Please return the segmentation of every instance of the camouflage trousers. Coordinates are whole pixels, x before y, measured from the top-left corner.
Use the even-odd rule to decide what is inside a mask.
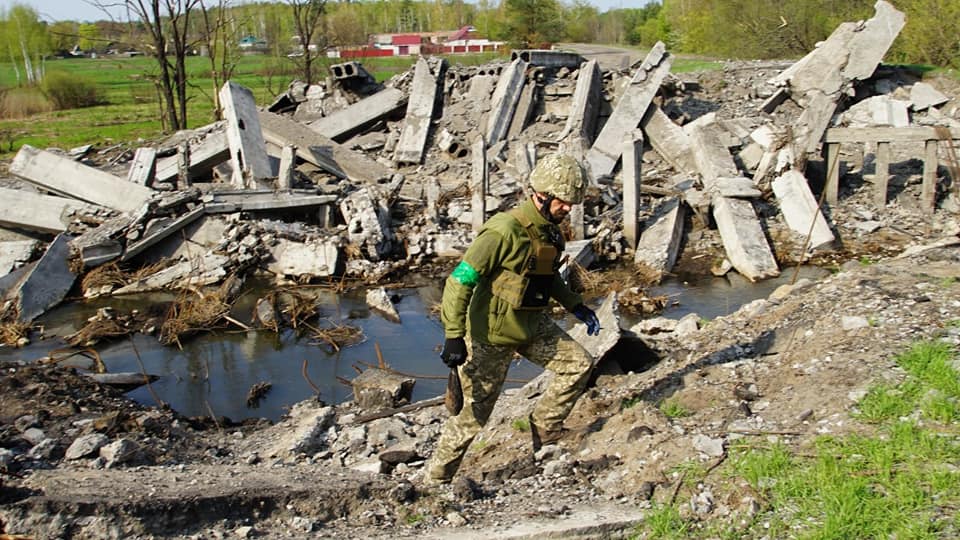
[[[437,448],[427,465],[426,473],[432,481],[447,481],[455,474],[470,444],[489,419],[507,374],[514,352],[518,352],[529,360],[553,372],[554,376],[535,407],[532,416],[534,423],[540,428],[547,431],[559,429],[586,385],[592,368],[592,359],[583,347],[571,338],[545,315],[539,323],[537,337],[531,343],[520,346],[503,346],[478,343],[468,339],[469,354],[467,362],[458,368],[463,392],[463,408],[459,414],[448,419],[443,427]]]

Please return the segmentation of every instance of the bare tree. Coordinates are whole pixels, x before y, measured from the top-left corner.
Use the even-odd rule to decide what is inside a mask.
[[[237,65],[238,59],[231,34],[228,29],[229,18],[233,16],[229,11],[229,0],[216,0],[216,5],[208,8],[203,0],[200,0],[200,7],[203,20],[202,29],[202,43],[207,46],[211,70],[212,90],[212,98],[214,105],[214,120],[222,118],[222,106],[219,99],[219,89],[225,82],[231,78]]]
[[[165,117],[171,130],[185,129],[187,125],[187,88],[186,57],[191,47],[188,34],[191,12],[200,4],[200,0],[122,0],[115,2],[109,2],[102,0],[85,0],[89,3],[98,7],[111,18],[117,7],[125,8],[130,18],[138,20],[149,33],[150,39],[148,46],[157,63],[160,72],[156,82]]]
[[[311,83],[313,76],[313,62],[324,54],[326,47],[326,34],[324,30],[326,7],[327,0],[287,0],[293,12],[295,30],[299,41],[300,51],[293,59],[300,77],[304,82]]]

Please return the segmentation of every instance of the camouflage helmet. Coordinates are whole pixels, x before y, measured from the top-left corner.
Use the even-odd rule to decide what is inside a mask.
[[[530,185],[535,191],[551,195],[558,199],[574,204],[582,202],[586,184],[586,174],[583,168],[576,159],[570,156],[561,154],[552,154],[546,156],[537,163],[530,175]]]

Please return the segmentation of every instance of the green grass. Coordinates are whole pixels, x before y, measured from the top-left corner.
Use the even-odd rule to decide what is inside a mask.
[[[516,431],[523,432],[530,432],[530,424],[527,418],[522,419],[517,419],[513,420],[511,424],[512,428]]]
[[[895,538],[928,539],[960,537],[960,474],[955,470],[960,457],[957,405],[960,400],[960,373],[953,367],[957,354],[950,346],[939,342],[917,343],[894,360],[907,374],[900,384],[878,384],[859,402],[856,417],[875,426],[872,433],[818,437],[812,448],[801,453],[781,443],[770,445],[751,443],[730,448],[730,458],[721,470],[734,484],[746,482],[765,505],[760,514],[739,530],[722,523],[703,530],[711,538],[797,538],[802,539]],[[704,537],[690,532],[697,523],[680,515],[678,507],[656,506],[637,533],[647,538]]]
[[[675,419],[690,416],[691,412],[685,408],[677,401],[672,399],[662,401],[659,405],[660,411],[666,416],[671,419]]]
[[[155,139],[162,135],[156,89],[152,81],[158,72],[154,59],[147,57],[103,57],[95,59],[57,59],[46,61],[47,72],[60,71],[95,83],[106,103],[98,106],[37,114],[25,119],[0,119],[0,158],[8,158],[24,144],[42,148],[53,146],[68,148],[85,144],[105,146],[121,142],[133,142],[139,139]],[[240,58],[232,80],[250,89],[259,105],[266,105],[272,102],[275,96],[285,91],[290,81],[295,78],[295,67],[289,59],[263,56],[245,56]],[[188,57],[186,65],[189,78],[188,127],[193,128],[213,122],[213,86],[208,58]],[[410,68],[417,57],[385,57],[362,59],[363,68],[381,82]],[[484,64],[497,56],[490,53],[448,56],[448,63],[470,65]],[[14,87],[16,83],[14,72],[9,62],[0,62],[0,89]],[[324,74],[330,65],[348,60],[324,58],[316,65],[317,73]]]

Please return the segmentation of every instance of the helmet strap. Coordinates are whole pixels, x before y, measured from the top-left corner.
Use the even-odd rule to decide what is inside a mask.
[[[542,194],[536,191],[535,196],[540,205],[538,210],[543,217],[552,223],[559,223],[559,221],[552,215],[550,210],[551,204],[555,198],[551,193]]]

